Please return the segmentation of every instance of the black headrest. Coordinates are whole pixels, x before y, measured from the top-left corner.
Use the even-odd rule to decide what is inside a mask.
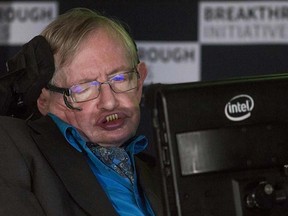
[[[37,99],[41,92],[42,88],[44,88],[51,79],[55,70],[53,54],[49,45],[45,38],[42,36],[37,36],[23,46],[21,50],[11,59],[7,61],[7,72],[0,76],[0,115],[12,115],[16,117],[25,118],[34,112],[38,112],[37,105]]]

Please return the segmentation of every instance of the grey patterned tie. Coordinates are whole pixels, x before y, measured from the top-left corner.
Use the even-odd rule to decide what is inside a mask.
[[[129,179],[132,184],[134,184],[134,179],[133,170],[130,159],[127,153],[124,148],[116,147],[105,147],[97,145],[93,143],[87,142],[87,145],[93,153],[95,155],[104,163],[108,166],[112,168],[114,170],[120,175]]]

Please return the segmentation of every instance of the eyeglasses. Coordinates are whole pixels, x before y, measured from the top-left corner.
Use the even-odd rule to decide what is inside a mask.
[[[62,88],[51,84],[47,84],[47,89],[51,91],[63,94],[64,100],[67,106],[68,100],[67,102],[67,97],[71,98],[73,102],[78,103],[87,101],[95,99],[100,95],[101,89],[102,84],[108,84],[113,92],[117,93],[121,93],[129,91],[133,89],[137,88],[137,82],[140,76],[136,68],[131,69],[133,70],[128,71],[120,72],[114,75],[104,82],[94,81],[87,82],[75,85],[69,88]]]

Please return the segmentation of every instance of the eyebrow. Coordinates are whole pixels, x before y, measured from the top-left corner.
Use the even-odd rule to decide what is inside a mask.
[[[117,75],[118,74],[129,72],[132,72],[130,71],[134,70],[134,66],[133,68],[129,68],[128,70],[128,68],[126,69],[120,70],[110,74],[107,76],[108,79]]]

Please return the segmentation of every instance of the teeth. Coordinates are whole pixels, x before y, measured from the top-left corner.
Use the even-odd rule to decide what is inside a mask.
[[[111,115],[110,115],[106,117],[106,121],[109,122],[115,120],[119,119],[118,118],[118,114],[113,114]]]

